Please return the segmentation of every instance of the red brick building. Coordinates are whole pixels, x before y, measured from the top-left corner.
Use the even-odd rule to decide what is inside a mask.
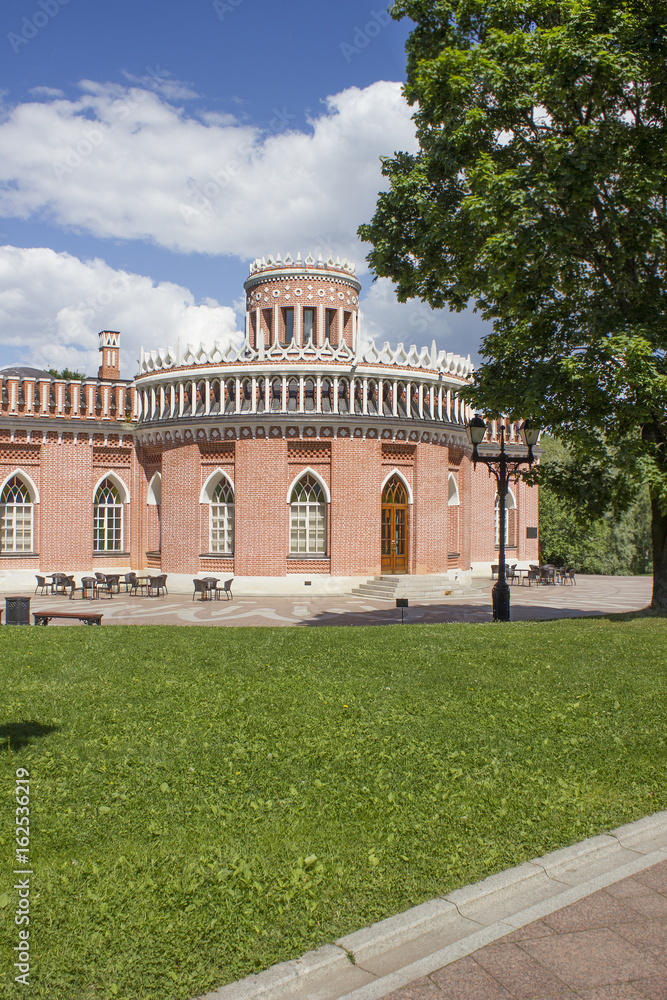
[[[345,578],[392,574],[462,574],[497,560],[496,487],[484,466],[473,472],[465,426],[470,414],[458,395],[472,371],[469,360],[432,348],[363,346],[358,311],[359,284],[351,264],[275,257],[253,262],[247,282],[246,334],[243,347],[186,345],[142,352],[139,374],[131,381],[119,378],[119,333],[101,332],[99,377],[69,382],[27,367],[3,370],[0,430],[0,581],[18,573],[151,568],[187,579],[203,573],[298,583],[308,579],[316,589],[334,588]],[[537,493],[520,482],[508,499],[508,561],[537,560]],[[510,449],[520,446],[516,426],[507,426]]]

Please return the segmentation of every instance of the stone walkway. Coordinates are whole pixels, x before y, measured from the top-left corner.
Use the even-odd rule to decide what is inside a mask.
[[[201,1000],[576,1000],[667,1000],[667,812],[661,812],[527,862],[355,932],[317,950],[206,994]]]
[[[402,618],[393,601],[341,595],[310,597],[237,597],[230,601],[193,602],[190,595],[172,595],[158,598],[132,597],[121,594],[94,602],[70,601],[64,596],[31,597],[31,611],[54,609],[71,611],[83,607],[103,612],[103,625],[162,624],[225,626],[373,625],[396,624]],[[650,577],[620,577],[580,576],[576,586],[512,586],[511,591],[511,613],[513,621],[540,620],[635,611],[647,606],[651,599],[652,581]],[[471,622],[491,622],[491,582],[475,580],[476,592],[471,596],[412,602],[404,616],[406,623]],[[60,626],[55,620],[50,627]]]
[[[385,1000],[549,1000],[665,1000],[667,996],[667,864],[667,860],[616,883],[504,937],[472,954],[415,981],[407,987],[385,994]]]

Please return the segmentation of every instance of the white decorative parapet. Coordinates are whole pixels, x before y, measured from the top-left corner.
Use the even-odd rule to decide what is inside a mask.
[[[324,261],[320,252],[317,263],[312,254],[308,254],[303,261],[299,252],[295,261],[288,252],[283,259],[279,253],[275,255],[270,255],[266,258],[256,258],[250,265],[250,275],[274,268],[314,268],[331,269],[355,275],[355,265],[346,259],[341,260],[339,256],[334,259],[331,255]]]
[[[327,340],[321,347],[310,344],[300,346],[293,343],[285,346],[276,344],[268,348],[253,349],[246,344],[240,347],[230,344],[224,345],[218,340],[212,346],[188,344],[183,350],[179,344],[176,350],[171,347],[144,352],[142,347],[140,358],[140,374],[154,373],[182,367],[261,362],[265,360],[307,363],[325,362],[362,363],[373,365],[384,365],[425,370],[467,378],[473,371],[470,355],[466,358],[444,351],[438,351],[434,340],[429,351],[425,346],[419,352],[415,344],[406,349],[401,342],[394,351],[388,341],[379,349],[373,339],[356,355],[345,343],[333,348]]]

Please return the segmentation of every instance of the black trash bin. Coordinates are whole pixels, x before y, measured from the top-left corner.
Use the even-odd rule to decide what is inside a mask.
[[[7,625],[30,625],[30,597],[18,596],[6,596],[5,621]]]

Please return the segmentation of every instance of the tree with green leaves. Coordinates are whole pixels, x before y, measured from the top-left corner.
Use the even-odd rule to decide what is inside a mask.
[[[60,370],[53,368],[48,369],[48,373],[55,378],[68,380],[69,381],[78,380],[76,381],[85,380],[86,375],[77,371],[73,371],[67,368]]]
[[[648,490],[644,487],[630,508],[618,517],[613,517],[610,512],[604,517],[583,520],[577,517],[577,509],[557,494],[546,482],[539,490],[539,548],[540,562],[573,568],[576,572],[610,575],[643,575],[651,572],[651,514]],[[562,444],[545,434],[540,441],[542,453],[540,461],[543,466],[557,461],[562,467],[572,460]]]
[[[376,274],[394,279],[401,302],[416,296],[434,306],[462,310],[472,300],[493,328],[482,344],[483,362],[475,375],[468,399],[488,415],[536,420],[566,444],[574,461],[550,464],[537,474],[588,514],[627,509],[644,483],[650,490],[654,576],[653,607],[667,611],[667,108],[667,2],[643,0],[396,0],[391,15],[411,18],[416,25],[409,38],[406,95],[415,110],[419,152],[398,153],[382,162],[391,186],[379,197],[374,218],[358,232],[374,246],[369,258]]]

